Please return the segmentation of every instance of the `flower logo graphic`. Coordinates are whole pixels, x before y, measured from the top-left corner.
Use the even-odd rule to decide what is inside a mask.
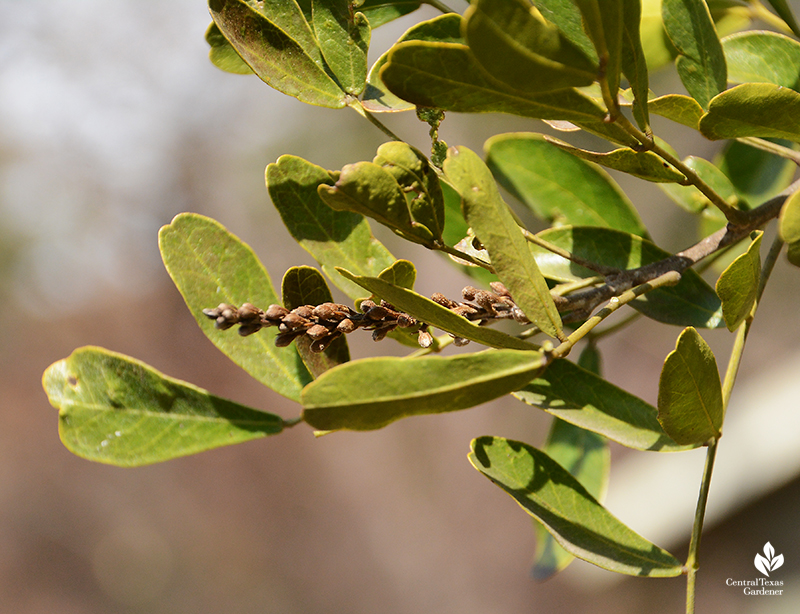
[[[777,569],[783,565],[784,561],[783,554],[775,555],[775,549],[768,541],[763,548],[764,555],[756,554],[754,562],[756,568],[763,574],[769,578],[769,572]]]

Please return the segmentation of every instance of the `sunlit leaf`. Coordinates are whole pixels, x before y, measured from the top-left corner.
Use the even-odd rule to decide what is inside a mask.
[[[716,285],[716,291],[722,302],[724,320],[729,330],[734,331],[750,313],[756,300],[760,277],[761,265],[759,251],[763,233],[756,230],[756,235],[746,252],[738,257],[726,268],[718,279]]]
[[[597,65],[552,24],[547,22],[524,0],[475,0],[465,14],[465,35],[470,49],[477,60],[487,72],[510,87],[533,93],[590,85],[597,77]]]
[[[646,235],[646,230],[635,208],[615,182],[603,171],[558,148],[541,135],[530,133],[509,133],[492,137],[485,144],[488,165],[499,183],[541,218],[561,224],[610,227],[638,235]]]
[[[682,82],[692,97],[704,108],[708,108],[709,101],[716,95],[725,90],[727,82],[727,72],[724,54],[712,18],[705,1],[663,0],[662,7],[662,14],[666,31],[671,41],[680,54],[677,61],[677,70]]]
[[[657,419],[656,409],[639,398],[615,386],[606,380],[566,360],[556,360],[545,372],[512,395],[529,405],[539,408],[559,418],[577,426],[597,433],[628,447],[640,450],[663,451],[679,451],[687,448],[677,444],[665,434]]]
[[[797,90],[800,85],[800,42],[778,33],[763,31],[752,31],[734,34],[723,39],[722,43],[728,66],[728,80],[736,83],[759,82],[770,83]]]
[[[649,93],[649,80],[647,63],[641,37],[641,0],[622,0],[622,17],[623,23],[621,57],[621,71],[628,80],[635,99],[638,104],[634,106],[634,114],[641,128],[646,129],[649,125],[648,97]]]
[[[304,389],[302,399],[304,420],[319,430],[371,430],[381,428],[400,418],[416,415],[442,413],[473,407],[502,396],[522,386],[540,371],[545,359],[537,352],[510,350],[488,350],[483,352],[450,357],[428,356],[413,359],[388,357],[370,358],[351,362],[328,371]]]
[[[216,24],[212,22],[209,26],[206,32],[205,38],[210,47],[209,54],[210,61],[218,68],[226,72],[245,75],[254,73],[249,66],[241,57],[223,35]]]
[[[284,155],[266,168],[266,181],[270,196],[285,225],[294,239],[315,258],[331,281],[351,298],[364,297],[364,292],[360,287],[336,272],[335,267],[340,266],[361,275],[377,275],[384,269],[394,263],[395,259],[382,244],[373,237],[368,222],[363,216],[350,212],[333,210],[320,199],[316,188],[321,184],[333,185],[334,181],[326,170],[295,156]]]
[[[800,143],[800,93],[791,89],[772,84],[760,83],[746,83],[734,87],[716,96],[710,103],[708,112],[704,115],[699,124],[700,130],[706,137],[713,140],[751,136],[783,138]]]
[[[212,308],[222,303],[238,306],[248,302],[265,309],[271,304],[280,303],[268,274],[249,246],[239,240],[216,221],[197,214],[184,213],[177,216],[159,231],[159,245],[165,266],[203,332],[222,352],[260,382],[292,400],[298,400],[301,388],[312,379],[294,348],[277,348],[274,344],[276,328],[268,328],[255,335],[242,338],[230,331],[217,330],[211,320],[202,313],[203,309]]]
[[[729,204],[733,206],[738,205],[738,196],[730,180],[719,168],[705,159],[693,156],[689,156],[683,161],[686,166],[692,170],[708,185]],[[684,209],[692,213],[696,213],[713,206],[707,197],[693,185],[662,184],[658,186],[677,204]]]
[[[312,267],[304,266],[290,268],[285,274],[281,283],[283,304],[286,308],[291,310],[304,305],[314,306],[333,301],[330,291],[321,273]],[[307,335],[301,335],[294,340],[294,344],[304,363],[314,377],[339,364],[349,361],[350,357],[348,345],[345,337],[341,336],[336,339],[322,352],[312,352],[311,347],[312,340]]]
[[[532,0],[532,4],[537,8],[545,19],[556,25],[563,34],[569,40],[593,61],[597,62],[597,55],[593,44],[583,28],[581,12],[576,4],[571,0]]]
[[[614,572],[647,577],[673,577],[682,574],[682,565],[675,557],[646,540],[621,522],[593,498],[572,475],[544,453],[526,444],[497,437],[482,437],[472,442],[469,458],[473,466],[508,493],[531,515],[544,525],[564,548],[577,557]]]
[[[599,58],[605,69],[605,75],[612,98],[616,98],[619,87],[622,62],[622,55],[625,5],[630,4],[625,0],[574,0],[583,17],[583,27],[593,44]]]
[[[648,106],[649,110],[653,113],[667,118],[673,121],[697,130],[699,127],[700,120],[703,115],[703,110],[699,103],[694,99],[689,97],[677,94],[670,94],[656,98],[651,99]]]
[[[283,420],[278,416],[249,408],[215,396],[195,386],[166,376],[140,361],[97,347],[85,347],[76,350],[67,358],[54,363],[44,372],[43,385],[51,404],[59,410],[59,434],[64,445],[75,454],[93,461],[128,467],[146,465],[279,433],[283,430]]]
[[[361,94],[365,86],[367,71],[367,54],[370,38],[370,25],[363,13],[354,11],[349,0],[311,0],[312,14],[312,25],[323,56],[327,65],[336,77],[340,85],[345,92],[355,95]]]
[[[551,337],[562,338],[561,319],[546,282],[529,250],[528,245],[507,205],[502,199],[490,170],[475,153],[463,146],[449,149],[443,168],[445,175],[461,196],[464,216],[489,254],[495,272],[530,321]]]
[[[721,433],[723,414],[721,383],[714,354],[708,345],[693,327],[687,327],[679,336],[674,350],[667,356],[660,377],[658,399],[658,419],[667,434],[677,443],[686,445],[703,444],[713,438],[718,438]]]

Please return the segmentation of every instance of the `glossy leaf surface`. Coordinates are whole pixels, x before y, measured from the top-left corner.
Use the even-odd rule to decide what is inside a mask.
[[[356,96],[364,90],[367,73],[367,54],[370,38],[370,25],[363,13],[357,12],[348,0],[311,0],[312,16],[312,25],[322,54],[327,65],[337,78],[340,86],[346,92]]]
[[[243,406],[215,396],[195,386],[166,376],[140,361],[97,347],[85,347],[76,350],[67,358],[54,363],[44,372],[43,385],[51,404],[59,410],[59,434],[64,445],[75,454],[89,460],[126,467],[146,465],[279,433],[284,429],[281,417]]]
[[[394,285],[380,278],[358,276],[344,270],[339,270],[342,274],[372,293],[419,320],[457,336],[496,348],[509,348],[521,350],[534,350],[533,346],[522,340],[492,328],[479,326],[439,304],[406,288]]]
[[[573,89],[568,89],[540,94],[526,94],[507,86],[486,74],[475,61],[467,46],[450,43],[412,42],[400,43],[391,50],[388,62],[381,71],[381,77],[389,89],[399,97],[420,106],[435,107],[448,111],[470,113],[493,112],[514,114],[533,118],[569,121],[591,132],[622,144],[635,144],[631,136],[614,124],[603,123],[606,111],[592,99]]]
[[[688,445],[701,445],[713,438],[720,437],[723,417],[721,383],[714,354],[708,345],[693,327],[688,327],[679,336],[675,349],[666,358],[659,381],[658,406],[658,419],[667,434],[678,443]]]
[[[553,25],[545,21],[537,11],[532,11],[530,3],[525,0],[476,0],[465,13],[465,36],[470,49],[477,60],[489,74],[513,88],[528,92],[544,92],[566,88],[587,86],[594,82],[597,74],[597,65]]]
[[[761,266],[759,250],[763,233],[757,230],[757,235],[748,248],[746,252],[738,257],[726,268],[718,279],[716,285],[716,291],[722,302],[723,316],[729,330],[734,331],[750,313],[756,300],[760,278]]]
[[[736,83],[759,82],[770,83],[797,90],[800,85],[800,42],[778,33],[757,31],[739,33],[726,37],[722,42],[728,65],[728,80]]]
[[[159,245],[165,266],[203,332],[220,350],[261,383],[292,400],[299,400],[300,389],[312,379],[294,348],[276,348],[274,344],[277,328],[270,328],[244,338],[227,331],[216,330],[212,321],[201,310],[223,303],[239,306],[248,302],[265,309],[271,304],[280,303],[267,272],[249,246],[242,242],[216,221],[197,214],[184,213],[176,216],[170,224],[161,228],[159,235]]]
[[[321,273],[312,267],[304,266],[290,268],[284,275],[281,286],[283,303],[284,307],[290,310],[306,305],[316,306],[324,303],[333,301],[330,291]],[[307,335],[301,335],[294,340],[294,344],[305,365],[313,376],[317,377],[326,370],[350,360],[349,348],[345,337],[341,336],[334,340],[327,349],[322,352],[314,352],[310,349],[312,341]]]
[[[790,262],[796,266],[800,267],[800,193],[796,192],[788,198],[783,207],[781,212],[779,224],[779,231],[781,238],[788,244],[788,258]]]
[[[294,239],[315,258],[331,281],[351,298],[364,297],[364,292],[360,287],[336,272],[335,267],[340,266],[359,274],[369,276],[378,274],[396,260],[382,244],[373,237],[367,220],[361,215],[345,211],[335,211],[325,204],[318,195],[317,187],[322,184],[333,185],[334,181],[326,170],[295,156],[284,155],[266,168],[266,181],[270,196],[286,227]]]
[[[258,2],[254,0],[209,0],[209,6],[212,17],[222,34],[242,58],[261,79],[274,88],[307,103],[333,108],[340,108],[346,105],[345,91],[327,74],[318,42],[302,11],[294,0],[277,0],[269,2]]]
[[[540,218],[560,224],[608,227],[639,235],[646,235],[646,229],[632,204],[615,182],[603,171],[558,148],[541,135],[530,133],[509,133],[490,138],[485,144],[488,165],[498,182]]]
[[[579,227],[561,227],[546,230],[537,234],[542,238],[588,261],[623,270],[630,269],[661,260],[671,255],[643,238],[610,229]],[[721,312],[721,304],[713,289],[691,268],[683,272],[681,281],[675,286],[656,289],[631,302],[630,306],[648,317],[664,323],[705,328],[716,328],[724,325]],[[579,280],[597,274],[538,247],[531,245],[531,249],[543,274],[548,278],[563,282]]]
[[[651,99],[648,106],[649,110],[653,113],[667,118],[671,120],[694,129],[698,129],[700,120],[704,113],[703,109],[695,99],[685,96],[677,94],[669,94],[657,98]]]
[[[532,0],[532,4],[537,8],[545,19],[556,25],[563,34],[568,39],[588,57],[593,61],[597,62],[597,55],[593,44],[583,28],[581,12],[576,4],[571,0]]]
[[[711,101],[708,111],[701,120],[699,126],[703,135],[712,140],[752,136],[782,138],[800,143],[800,93],[793,90],[772,84],[760,83],[746,83],[734,87],[717,96]]]
[[[301,400],[305,422],[320,430],[371,430],[381,428],[400,418],[416,415],[442,413],[473,407],[504,395],[522,386],[541,370],[544,359],[538,352],[510,350],[489,350],[482,352],[451,357],[429,356],[414,359],[389,357],[369,358],[348,363],[327,372],[304,389]]]
[[[606,569],[620,573],[649,577],[673,577],[681,574],[682,565],[675,557],[646,540],[621,522],[605,508],[568,472],[544,453],[526,444],[497,437],[482,437],[473,441],[469,458],[474,467],[513,497],[526,511],[544,525],[564,548],[577,557]]]
[[[556,360],[544,372],[521,389],[513,393],[515,397],[529,405],[539,408],[559,418],[577,426],[600,434],[625,446],[639,450],[664,451],[678,451],[686,448],[677,444],[665,434],[657,419],[655,408],[604,379],[566,360]]]
[[[680,54],[677,63],[677,70],[682,82],[690,94],[703,108],[707,108],[711,99],[727,87],[727,72],[724,54],[710,13],[704,0],[696,0],[689,2],[682,0],[662,0],[662,14],[666,31],[671,41]]]
[[[502,200],[491,172],[484,162],[472,151],[464,147],[449,149],[443,168],[445,175],[461,195],[464,217],[475,232],[489,255],[495,272],[529,320],[547,335],[556,338],[563,337],[561,319],[546,282],[529,250],[527,242],[506,203]]]

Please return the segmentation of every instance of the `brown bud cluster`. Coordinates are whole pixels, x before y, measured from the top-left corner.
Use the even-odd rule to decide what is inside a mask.
[[[358,329],[372,330],[372,339],[379,342],[390,332],[397,328],[418,330],[418,344],[425,349],[433,345],[433,338],[428,330],[428,325],[397,309],[384,300],[377,303],[369,299],[361,302],[360,312],[338,303],[328,302],[317,305],[304,305],[290,310],[275,304],[269,306],[265,311],[245,302],[240,308],[222,303],[217,308],[203,310],[203,315],[215,320],[216,329],[225,330],[239,324],[239,335],[246,336],[266,327],[279,327],[275,341],[277,347],[285,347],[303,334],[309,338],[311,351],[322,352],[338,337]],[[468,286],[463,289],[462,296],[466,302],[456,302],[439,293],[432,295],[432,300],[466,319],[483,324],[496,319],[511,319],[524,324],[530,323],[501,282],[495,282],[491,284],[492,292]],[[453,335],[455,346],[462,346],[470,343],[468,339]]]
[[[373,340],[379,341],[396,328],[407,328],[419,326],[418,322],[409,315],[399,311],[383,300],[379,305],[368,299],[361,303],[361,313],[341,304],[328,302],[317,305],[305,305],[289,310],[279,305],[270,305],[265,311],[245,302],[240,308],[224,303],[213,309],[203,309],[203,315],[215,320],[216,329],[225,330],[239,324],[239,335],[246,336],[254,333],[262,328],[278,326],[278,334],[275,340],[276,347],[285,347],[301,335],[306,335],[311,341],[310,348],[316,352],[322,352],[338,337],[360,328],[372,331]]]

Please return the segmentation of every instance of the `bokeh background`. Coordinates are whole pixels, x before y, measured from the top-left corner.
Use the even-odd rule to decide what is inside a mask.
[[[290,266],[313,263],[292,241],[268,199],[263,180],[264,166],[287,152],[328,168],[370,158],[385,137],[350,110],[315,109],[275,92],[255,78],[224,74],[209,64],[203,34],[210,20],[203,0],[161,2],[0,0],[0,296],[4,310],[0,323],[0,612],[17,614],[184,613],[487,613],[683,611],[684,579],[629,580],[576,561],[566,572],[542,584],[528,577],[534,545],[529,517],[465,460],[471,438],[492,433],[542,444],[550,422],[546,415],[509,399],[464,412],[402,421],[375,433],[339,433],[317,439],[302,425],[279,436],[145,468],[122,469],[90,463],[72,455],[58,442],[56,413],[40,388],[43,370],[81,345],[98,345],[136,357],[164,372],[240,402],[293,418],[300,410],[238,370],[202,336],[160,262],[156,231],[182,210],[211,215],[251,245],[277,281]],[[708,529],[702,541],[698,612],[800,612],[800,472],[798,272],[781,259],[766,293],[747,349],[712,484]],[[614,448],[608,507],[638,532],[685,557],[704,452],[660,456]],[[605,372],[612,381],[655,403],[659,370],[680,330],[639,320],[628,332],[602,342]],[[658,243],[675,251],[692,242],[691,220],[656,189],[620,177]],[[481,150],[484,139],[501,131],[545,131],[542,123],[510,117],[450,115],[440,129],[443,140]],[[395,255],[413,259],[420,269],[419,291],[457,296],[468,281],[446,263],[375,228]],[[746,598],[724,580],[755,578],[753,559],[768,540],[784,558],[784,597]],[[666,123],[664,135],[683,154],[713,155],[719,146]],[[419,148],[427,149],[427,127],[405,114],[385,121]],[[383,50],[419,17],[411,15],[374,32],[373,49]],[[724,364],[732,342],[729,332],[703,333]],[[353,340],[353,353],[359,357],[400,348]],[[651,87],[660,94],[678,86],[668,70]]]

